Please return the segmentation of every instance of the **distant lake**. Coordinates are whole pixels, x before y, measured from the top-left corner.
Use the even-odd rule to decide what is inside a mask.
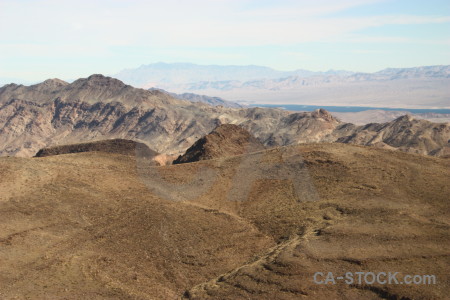
[[[281,108],[292,111],[313,111],[317,109],[322,108],[330,112],[358,112],[370,110],[375,110],[398,111],[402,111],[414,113],[431,113],[450,114],[450,109],[412,109],[398,108],[376,107],[371,107],[349,106],[324,106],[304,105],[300,105],[282,104],[278,105],[274,104],[254,104],[250,107],[260,107]]]

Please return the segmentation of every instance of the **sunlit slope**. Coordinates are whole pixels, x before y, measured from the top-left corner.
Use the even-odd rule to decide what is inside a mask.
[[[163,167],[147,166],[147,158],[95,152],[61,155],[30,159],[0,158],[0,298],[59,299],[175,299],[183,296],[198,299],[296,299],[303,297],[314,299],[347,298],[443,298],[449,290],[447,272],[449,264],[450,228],[448,203],[450,166],[449,160],[365,147],[340,144],[313,144],[300,146],[284,147],[232,157]],[[327,272],[396,271],[408,274],[436,274],[438,285],[406,286],[314,285],[312,278],[314,272]]]

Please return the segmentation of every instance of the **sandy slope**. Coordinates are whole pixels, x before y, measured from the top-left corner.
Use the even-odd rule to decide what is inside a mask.
[[[184,296],[196,299],[337,299],[443,299],[450,289],[448,274],[450,237],[449,206],[450,160],[366,147],[338,144],[315,144],[280,148],[235,157],[162,167],[147,167],[145,159],[130,156],[94,152],[62,155],[39,158],[0,158],[0,299],[176,299]],[[320,286],[311,281],[315,271],[396,271],[408,274],[436,274],[439,284],[431,286],[348,286],[343,284]]]

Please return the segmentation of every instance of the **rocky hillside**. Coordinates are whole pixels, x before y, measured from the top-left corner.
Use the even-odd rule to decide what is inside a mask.
[[[119,299],[123,300],[180,299],[230,299],[290,300],[307,299],[447,299],[450,288],[449,272],[450,227],[449,194],[450,160],[348,144],[332,143],[282,147],[221,159],[205,160],[194,163],[155,167],[140,163],[135,156],[101,152],[89,152],[33,158],[0,157],[0,299]],[[397,280],[401,281],[405,275],[436,275],[436,284],[357,284],[358,272],[390,272],[398,272]],[[336,284],[320,285],[313,282],[315,272],[333,272],[335,277],[351,272],[355,281],[351,286],[336,279]]]
[[[70,84],[58,79],[50,79],[38,84],[27,86],[12,84],[5,85],[0,90],[0,104],[3,104],[12,99],[26,100],[41,104],[50,102],[58,98],[62,101],[73,102],[71,101],[85,102],[91,104],[99,102],[119,102],[130,107],[139,106],[149,107],[157,105],[170,105],[179,102],[169,95],[156,90],[150,91],[135,88],[125,84],[119,80],[98,74],[94,74],[87,78],[82,78],[77,80]]]
[[[445,123],[450,122],[450,113],[429,113],[431,112],[423,113],[412,113],[405,111],[398,111],[376,110],[364,110],[366,111],[354,112],[332,112],[332,114],[344,122],[351,123],[359,125],[363,125],[371,123],[384,123],[389,122],[398,118],[405,115],[409,115],[417,119],[422,119],[427,120],[431,122],[438,123]]]
[[[246,130],[236,125],[230,124],[225,124],[219,126],[207,135],[203,137],[196,142],[182,155],[177,158],[173,163],[175,164],[191,162],[209,159],[225,157],[263,150],[264,146],[261,142],[254,137]]]
[[[232,107],[237,108],[242,108],[243,106],[235,102],[228,101],[219,97],[210,96],[191,93],[184,93],[178,94],[169,92],[162,89],[155,88],[151,88],[148,90],[153,91],[158,91],[169,94],[171,96],[177,99],[183,100],[187,100],[193,102],[200,102],[205,103],[209,105],[216,106]]]
[[[55,146],[41,149],[37,152],[36,157],[44,157],[48,156],[66,154],[86,152],[90,152],[97,151],[95,152],[115,153],[125,155],[129,155],[133,156],[137,154],[150,158],[152,158],[158,155],[158,153],[152,150],[145,144],[129,140],[121,139],[110,139],[112,140],[107,140],[84,143],[65,145]]]
[[[337,139],[338,142],[381,147],[391,149],[397,149],[407,152],[432,155],[437,156],[450,156],[450,128],[449,123],[444,123],[438,124],[423,120],[415,119],[410,116],[406,115],[398,118],[390,122],[382,124],[370,124],[363,126],[355,127],[354,132],[350,135]]]
[[[88,78],[78,80],[70,84],[55,79],[31,86],[8,85],[0,88],[0,155],[33,156],[39,149],[60,144],[69,144],[114,138],[131,139],[145,143],[157,152],[169,155],[180,155],[195,142],[221,124],[236,124],[248,131],[266,146],[287,145],[314,142],[338,142],[371,145],[381,142],[393,149],[431,155],[446,155],[450,140],[448,123],[442,124],[406,119],[402,121],[398,119],[388,123],[359,126],[341,122],[323,109],[312,112],[301,113],[269,108],[232,108],[195,103],[176,99],[164,93],[133,88],[115,79],[94,74]]]

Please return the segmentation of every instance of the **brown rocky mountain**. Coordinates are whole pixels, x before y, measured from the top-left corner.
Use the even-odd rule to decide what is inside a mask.
[[[248,131],[266,146],[287,145],[312,142],[348,142],[367,145],[377,144],[405,151],[440,156],[448,152],[450,136],[448,123],[442,124],[412,120],[399,121],[399,119],[384,124],[359,126],[339,121],[324,110],[319,110],[309,113],[296,113],[278,109],[258,108],[238,108],[214,107],[204,104],[175,99],[164,93],[133,88],[118,80],[100,75],[93,75],[87,78],[77,80],[71,84],[55,79],[31,86],[7,85],[0,89],[0,155],[32,156],[41,148],[51,146],[115,138],[123,138],[143,142],[156,151],[169,155],[180,155],[196,141],[219,125],[229,123],[239,125]]]
[[[225,157],[263,150],[265,148],[263,144],[249,133],[248,131],[234,124],[223,124],[214,129],[214,130],[194,143],[191,147],[187,149],[185,153],[177,158],[173,163],[175,164],[191,162],[202,160]]]
[[[0,103],[4,103],[12,99],[18,99],[32,101],[38,103],[47,103],[52,101],[57,98],[65,102],[70,101],[85,102],[91,104],[99,102],[120,102],[125,105],[132,107],[137,106],[151,106],[167,104],[173,104],[178,102],[168,95],[157,90],[151,91],[135,88],[125,84],[119,80],[98,74],[94,74],[87,78],[79,79],[70,84],[58,79],[50,79],[38,84],[27,86],[12,84],[3,86],[0,90]]]
[[[450,164],[448,159],[339,143],[313,143],[272,149],[231,157],[160,167],[144,165],[139,156],[100,152],[88,152],[32,158],[0,157],[0,299],[227,299],[446,299],[450,288],[449,274],[450,218],[448,207]],[[395,279],[401,282],[405,275],[435,275],[435,283],[414,285],[400,284],[358,283],[357,272],[399,272]],[[336,279],[336,284],[317,284],[313,282],[315,272],[343,277],[346,271],[353,274],[353,285]]]
[[[450,128],[449,123],[433,123],[425,120],[415,119],[410,116],[406,115],[398,118],[390,122],[382,124],[368,124],[363,126],[355,127],[354,132],[350,135],[339,138],[337,142],[358,144],[359,145],[376,146],[391,149],[396,149],[407,152],[432,155],[437,156],[446,156],[450,155]]]
[[[332,114],[344,122],[351,123],[359,125],[363,125],[371,123],[386,123],[405,115],[410,115],[414,118],[419,119],[424,119],[436,123],[445,123],[450,122],[450,114],[440,113],[412,113],[404,111],[373,110],[364,110],[366,111],[352,112],[333,112]]]
[[[106,140],[91,142],[75,144],[56,146],[42,149],[37,152],[36,157],[44,157],[48,156],[66,154],[98,151],[96,152],[116,153],[126,155],[131,155],[133,156],[137,154],[143,156],[150,158],[156,157],[158,153],[152,150],[145,144],[129,140],[121,139],[113,139],[109,140]]]

